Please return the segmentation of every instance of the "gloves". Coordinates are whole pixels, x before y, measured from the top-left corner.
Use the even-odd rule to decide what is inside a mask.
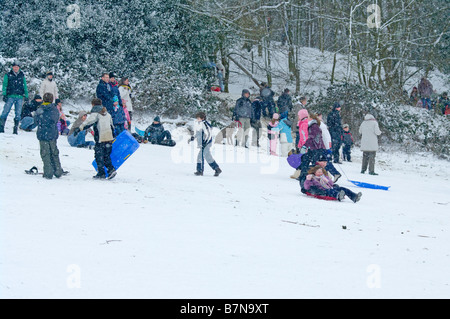
[[[81,132],[80,128],[76,128],[76,130],[75,128],[73,133],[75,137]]]
[[[302,146],[302,148],[300,150],[300,154],[304,154],[307,153],[307,149],[306,146]]]
[[[8,99],[6,95],[3,95],[3,101],[6,103]]]

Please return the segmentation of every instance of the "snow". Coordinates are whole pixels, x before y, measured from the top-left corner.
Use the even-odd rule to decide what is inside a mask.
[[[283,158],[269,157],[262,151],[214,145],[214,154],[224,172],[218,179],[208,167],[204,177],[194,177],[196,148],[187,144],[187,132],[182,128],[172,129],[178,143],[175,149],[145,144],[121,167],[113,181],[93,181],[93,150],[71,148],[63,136],[58,141],[61,163],[71,175],[49,181],[37,176],[26,175],[23,171],[35,165],[42,171],[38,142],[34,133],[19,132],[18,136],[12,135],[11,118],[4,134],[0,134],[0,298],[450,298],[448,267],[450,262],[449,178],[448,163],[426,154],[407,154],[387,150],[376,155],[378,176],[360,175],[362,153],[357,149],[352,150],[354,162],[338,165],[345,174],[338,184],[364,193],[360,203],[322,201],[302,195],[297,182],[288,178],[293,172]],[[392,187],[389,191],[356,188],[345,178]]]

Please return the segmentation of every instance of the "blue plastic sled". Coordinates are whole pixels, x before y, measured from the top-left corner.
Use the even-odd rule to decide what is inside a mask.
[[[111,157],[112,163],[116,170],[139,148],[139,144],[133,136],[127,131],[123,131],[113,142]],[[92,164],[97,172],[98,170],[96,161],[94,160]],[[106,175],[107,175],[106,167],[105,169]]]
[[[373,184],[366,183],[355,181],[350,180],[348,181],[359,187],[364,188],[375,189],[380,190],[384,190],[388,191],[390,187],[391,186],[384,186]]]
[[[301,162],[301,158],[303,154],[293,154],[287,158],[287,163],[288,161],[289,165],[295,169],[296,169],[300,166]]]
[[[144,137],[145,135],[145,131],[143,131],[139,129],[136,127],[135,126],[135,131],[139,136]]]

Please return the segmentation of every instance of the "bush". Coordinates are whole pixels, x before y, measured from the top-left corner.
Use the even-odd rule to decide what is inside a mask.
[[[341,114],[344,124],[349,124],[356,143],[360,142],[359,128],[366,114],[370,113],[378,120],[380,128],[383,133],[381,138],[382,142],[393,145],[407,152],[413,152],[425,149],[442,158],[450,159],[450,123],[448,118],[426,110],[403,104],[400,102],[389,100],[382,92],[373,90],[354,84],[344,84],[328,87],[326,95],[319,95],[311,107],[314,112],[323,112],[325,120],[335,102],[340,102],[342,106]]]

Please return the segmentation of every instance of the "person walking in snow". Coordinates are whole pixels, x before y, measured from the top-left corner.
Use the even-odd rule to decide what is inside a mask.
[[[342,141],[344,146],[343,149],[343,157],[344,161],[352,162],[351,161],[351,149],[354,143],[354,140],[348,124],[344,124],[343,127],[343,132]]]
[[[327,124],[332,140],[332,154],[334,163],[340,163],[340,150],[342,143],[342,138],[343,132],[342,125],[342,121],[340,113],[341,109],[341,104],[336,102],[333,107],[332,111],[328,114],[327,119]]]
[[[13,106],[14,106],[15,112],[13,134],[18,134],[18,126],[21,119],[22,108],[24,101],[28,102],[28,91],[27,84],[24,73],[20,69],[20,65],[18,62],[14,62],[11,71],[5,74],[3,81],[3,101],[5,102],[2,113],[0,117],[0,133],[4,133],[4,129],[7,118]]]
[[[205,159],[209,165],[215,172],[214,176],[218,177],[222,172],[219,166],[214,159],[211,153],[212,141],[213,141],[211,129],[211,125],[207,122],[206,118],[206,114],[203,112],[198,112],[195,116],[197,121],[199,125],[199,129],[195,133],[188,142],[193,142],[191,141],[197,140],[197,145],[200,150],[197,157],[197,169],[195,173],[196,176],[203,176],[204,173]]]
[[[369,167],[369,175],[379,175],[375,171],[375,161],[376,153],[378,150],[378,137],[381,133],[378,123],[372,114],[367,114],[364,120],[359,129],[359,133],[361,134],[361,151],[363,151],[363,157],[361,173],[364,174]]]
[[[46,78],[42,81],[39,92],[40,96],[44,96],[45,93],[51,93],[54,97],[55,100],[53,101],[54,103],[56,99],[59,99],[58,87],[53,78],[53,72],[50,71],[46,73]]]
[[[248,139],[250,131],[251,125],[251,120],[254,116],[253,115],[253,110],[252,103],[249,98],[250,98],[250,94],[249,90],[244,89],[242,92],[242,96],[236,102],[236,103],[233,115],[233,120],[239,122],[242,127],[240,134],[240,145],[244,147],[248,147]]]
[[[44,169],[43,177],[47,179],[52,179],[53,177],[60,178],[64,173],[63,169],[62,169],[59,157],[59,151],[57,145],[57,141],[59,134],[57,124],[59,122],[60,114],[55,104],[53,103],[54,99],[52,93],[46,93],[43,98],[43,102],[36,112],[34,118],[34,120],[37,126],[37,137],[39,141],[41,158],[43,162],[43,171]]]
[[[92,178],[97,179],[106,179],[106,170],[108,174],[108,179],[113,179],[117,174],[111,160],[112,146],[114,138],[114,130],[115,130],[112,117],[108,112],[106,108],[102,106],[102,101],[98,98],[92,99],[92,108],[90,116],[79,127],[74,130],[74,136],[76,137],[80,132],[93,125],[95,145],[94,149],[95,153],[95,160],[97,164],[98,170],[97,174]]]

